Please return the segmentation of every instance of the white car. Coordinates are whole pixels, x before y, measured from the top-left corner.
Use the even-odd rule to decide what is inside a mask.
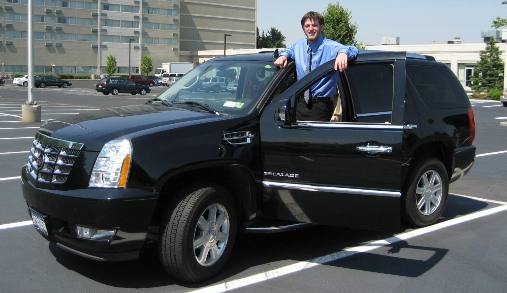
[[[28,75],[23,75],[25,76],[14,78],[13,80],[13,84],[15,84],[19,86],[23,86],[27,87],[28,85]]]

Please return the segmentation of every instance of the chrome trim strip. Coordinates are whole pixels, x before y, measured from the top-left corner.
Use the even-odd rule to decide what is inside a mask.
[[[361,189],[349,188],[326,186],[321,186],[302,184],[298,184],[281,182],[267,181],[263,181],[263,185],[266,187],[276,187],[297,190],[316,192],[344,193],[360,195],[385,196],[392,197],[401,197],[401,192],[397,191],[389,191],[366,189]]]
[[[370,129],[393,130],[403,130],[404,126],[400,125],[382,124],[369,124],[349,123],[345,123],[323,122],[297,122],[297,126],[311,127],[320,128],[324,128],[357,129]]]
[[[373,116],[388,115],[392,114],[392,111],[387,111],[383,112],[375,112],[359,114],[356,114],[357,117],[368,117]]]

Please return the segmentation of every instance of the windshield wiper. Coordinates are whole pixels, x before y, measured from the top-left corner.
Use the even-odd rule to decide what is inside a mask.
[[[183,105],[187,105],[197,107],[210,113],[217,114],[215,115],[220,115],[220,113],[207,104],[202,104],[197,102],[191,101],[186,101],[184,102],[173,102],[170,104],[176,105],[178,104]]]

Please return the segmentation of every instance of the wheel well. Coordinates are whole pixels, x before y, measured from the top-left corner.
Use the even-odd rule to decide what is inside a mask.
[[[213,167],[190,171],[185,172],[171,177],[163,186],[160,191],[160,196],[152,220],[152,226],[158,226],[163,219],[163,214],[169,206],[174,205],[174,194],[179,190],[192,183],[207,182],[220,185],[228,190],[232,194],[236,205],[239,221],[250,216],[256,210],[255,183],[253,176],[246,171],[241,167],[234,167],[228,166],[226,167]]]
[[[439,160],[443,163],[446,168],[449,180],[452,176],[453,168],[453,163],[452,148],[440,142],[432,142],[419,146],[414,152],[410,161],[410,166],[409,171],[407,175],[412,171],[414,166],[421,161],[430,158],[435,158]]]

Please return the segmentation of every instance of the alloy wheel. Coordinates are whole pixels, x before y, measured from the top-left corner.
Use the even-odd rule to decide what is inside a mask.
[[[227,211],[223,205],[215,203],[208,206],[200,216],[196,225],[193,240],[193,249],[195,258],[198,263],[203,266],[210,266],[216,263],[224,253],[229,239],[230,220]]]
[[[443,188],[442,180],[440,176],[435,170],[429,170],[422,174],[418,181],[415,193],[416,197],[416,203],[417,209],[422,215],[428,216],[432,214],[437,210],[440,205],[442,200]]]

